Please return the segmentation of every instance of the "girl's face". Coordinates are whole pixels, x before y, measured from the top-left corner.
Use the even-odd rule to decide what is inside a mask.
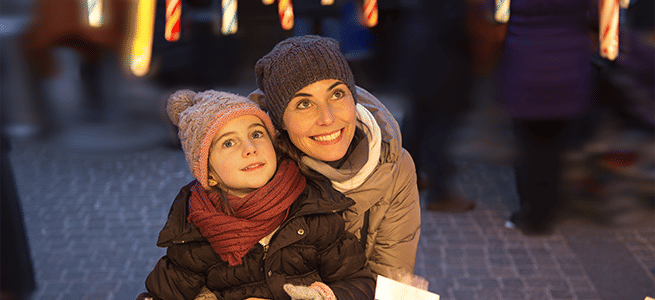
[[[209,151],[209,185],[214,186],[218,185],[228,193],[238,197],[243,197],[249,193],[263,186],[274,176],[277,166],[277,157],[270,137],[263,122],[257,117],[252,115],[245,115],[231,120],[218,132],[213,141]]]
[[[324,161],[335,161],[341,159],[346,153],[355,133],[356,123],[356,113],[354,100],[351,92],[342,80],[328,79],[315,82],[305,87],[296,93],[287,106],[283,115],[284,128],[288,133],[291,141],[297,148],[310,157]]]

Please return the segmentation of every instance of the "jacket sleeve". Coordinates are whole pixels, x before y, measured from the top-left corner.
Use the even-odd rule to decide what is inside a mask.
[[[148,294],[152,296],[154,300],[181,299],[193,299],[201,290],[205,283],[205,278],[204,273],[195,271],[181,266],[167,255],[159,260],[152,271],[147,278],[145,283]]]
[[[402,269],[407,272],[413,273],[420,234],[421,220],[421,214],[415,167],[413,160],[407,151],[403,149],[394,171],[396,178],[391,188],[393,197],[390,201],[389,206],[376,231],[377,234],[372,245],[370,240],[367,247],[372,247],[372,252],[369,257],[369,266],[374,273],[387,277],[393,278],[392,274]]]
[[[375,279],[374,275],[366,265],[366,259],[364,251],[357,237],[351,233],[345,230],[344,222],[341,216],[337,214],[330,214],[319,218],[315,226],[322,228],[325,234],[321,235],[319,245],[319,251],[320,263],[319,270],[322,281],[331,288],[338,300],[373,299],[375,290]]]

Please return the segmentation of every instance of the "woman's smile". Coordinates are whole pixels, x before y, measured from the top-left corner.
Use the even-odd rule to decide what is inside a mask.
[[[329,134],[312,136],[311,138],[316,141],[318,142],[325,143],[330,143],[337,142],[341,139],[342,135],[342,130],[344,129],[340,129],[338,130],[333,132]]]

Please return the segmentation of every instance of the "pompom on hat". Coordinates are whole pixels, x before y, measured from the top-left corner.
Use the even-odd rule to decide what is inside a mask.
[[[354,99],[356,99],[356,88],[352,71],[340,49],[338,42],[331,38],[309,35],[297,37],[292,37],[282,41],[256,63],[255,70],[258,88],[264,93],[266,100],[266,105],[276,126],[283,128],[282,118],[285,110],[293,95],[303,88],[315,82],[327,79],[335,79],[343,81],[352,93]]]
[[[188,90],[179,90],[168,98],[166,110],[170,119],[178,128],[178,135],[188,163],[192,173],[205,189],[209,189],[208,180],[208,156],[213,139],[223,126],[233,119],[245,115],[255,115],[263,122],[271,137],[275,136],[275,129],[268,115],[253,102],[244,97],[226,92],[210,90],[198,93]]]

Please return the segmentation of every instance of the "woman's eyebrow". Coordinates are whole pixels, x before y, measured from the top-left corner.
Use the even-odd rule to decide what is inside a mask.
[[[344,85],[346,84],[342,81],[337,81],[325,90],[329,92],[337,86],[342,84]],[[293,97],[293,98],[300,97],[311,97],[312,95],[305,93],[296,93]]]
[[[300,97],[311,97],[312,95],[305,93],[296,93],[293,97],[293,98]]]
[[[341,81],[338,81],[336,82],[327,89],[328,92],[333,89],[337,86],[341,84],[344,84],[345,86],[345,83]]]

